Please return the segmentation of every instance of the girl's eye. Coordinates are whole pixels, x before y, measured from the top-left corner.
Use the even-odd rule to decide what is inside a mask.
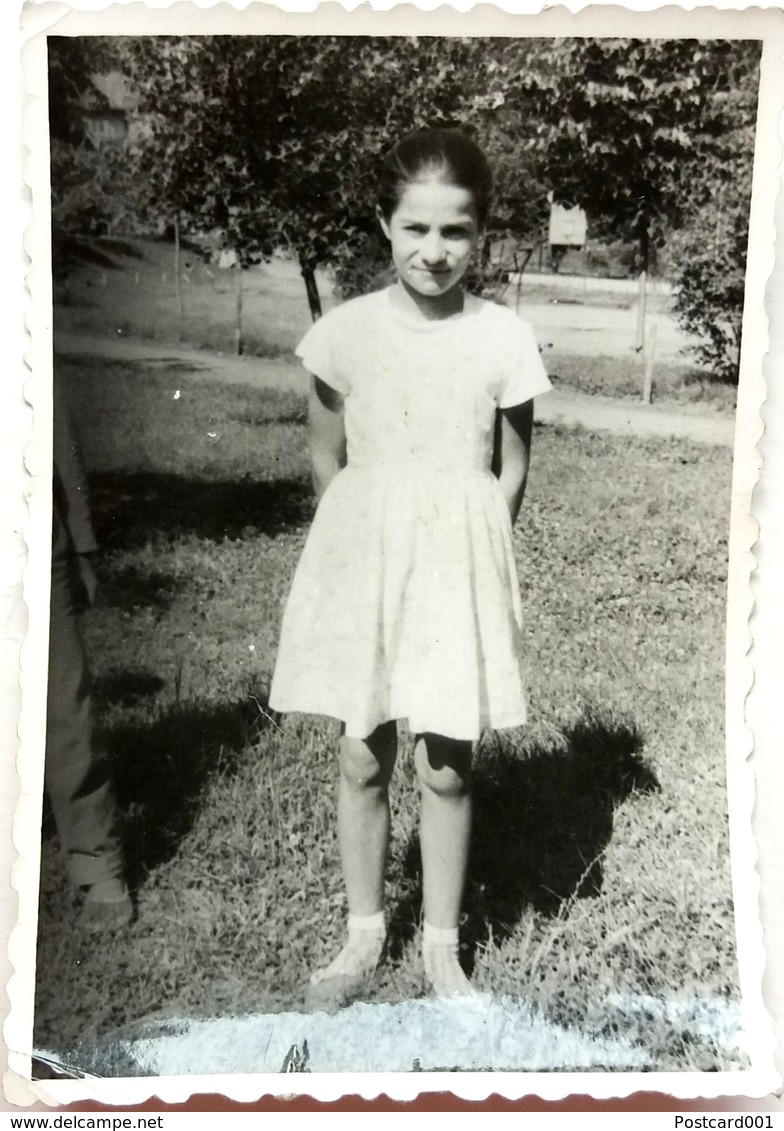
[[[450,239],[459,239],[468,238],[469,234],[468,230],[463,228],[449,228],[444,231],[444,237]]]

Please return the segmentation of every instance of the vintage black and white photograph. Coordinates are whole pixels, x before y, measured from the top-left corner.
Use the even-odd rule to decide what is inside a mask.
[[[309,1073],[748,1073],[755,1066],[738,948],[728,783],[726,630],[736,409],[744,384],[742,327],[763,46],[762,36],[449,34],[425,34],[50,34],[46,36],[53,346],[52,553],[32,1058],[33,1080]]]

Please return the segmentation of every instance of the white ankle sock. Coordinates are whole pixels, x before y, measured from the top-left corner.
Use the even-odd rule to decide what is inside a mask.
[[[458,928],[436,928],[425,922],[423,930],[423,957],[426,977],[436,996],[446,998],[460,996],[474,996],[475,992],[460,965],[458,956],[459,948]]]
[[[382,910],[370,916],[359,916],[349,913],[348,918],[348,931],[349,935],[364,931],[378,932],[379,931],[386,932],[385,919],[385,912]]]
[[[423,941],[424,945],[458,946],[459,934],[457,927],[451,928],[436,928],[425,921],[423,928]]]

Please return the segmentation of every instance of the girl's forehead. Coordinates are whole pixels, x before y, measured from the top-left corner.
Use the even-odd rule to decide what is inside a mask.
[[[449,214],[451,218],[462,217],[476,218],[476,207],[473,195],[469,189],[450,183],[437,174],[431,174],[406,184],[402,187],[395,213],[414,214],[438,214],[442,216]]]

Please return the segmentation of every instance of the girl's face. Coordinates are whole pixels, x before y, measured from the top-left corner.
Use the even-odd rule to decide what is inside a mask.
[[[469,190],[442,181],[435,177],[411,183],[406,186],[389,221],[379,214],[380,225],[391,245],[392,258],[400,280],[405,286],[423,297],[435,299],[449,292],[464,275],[477,244],[479,233],[475,206]]]

